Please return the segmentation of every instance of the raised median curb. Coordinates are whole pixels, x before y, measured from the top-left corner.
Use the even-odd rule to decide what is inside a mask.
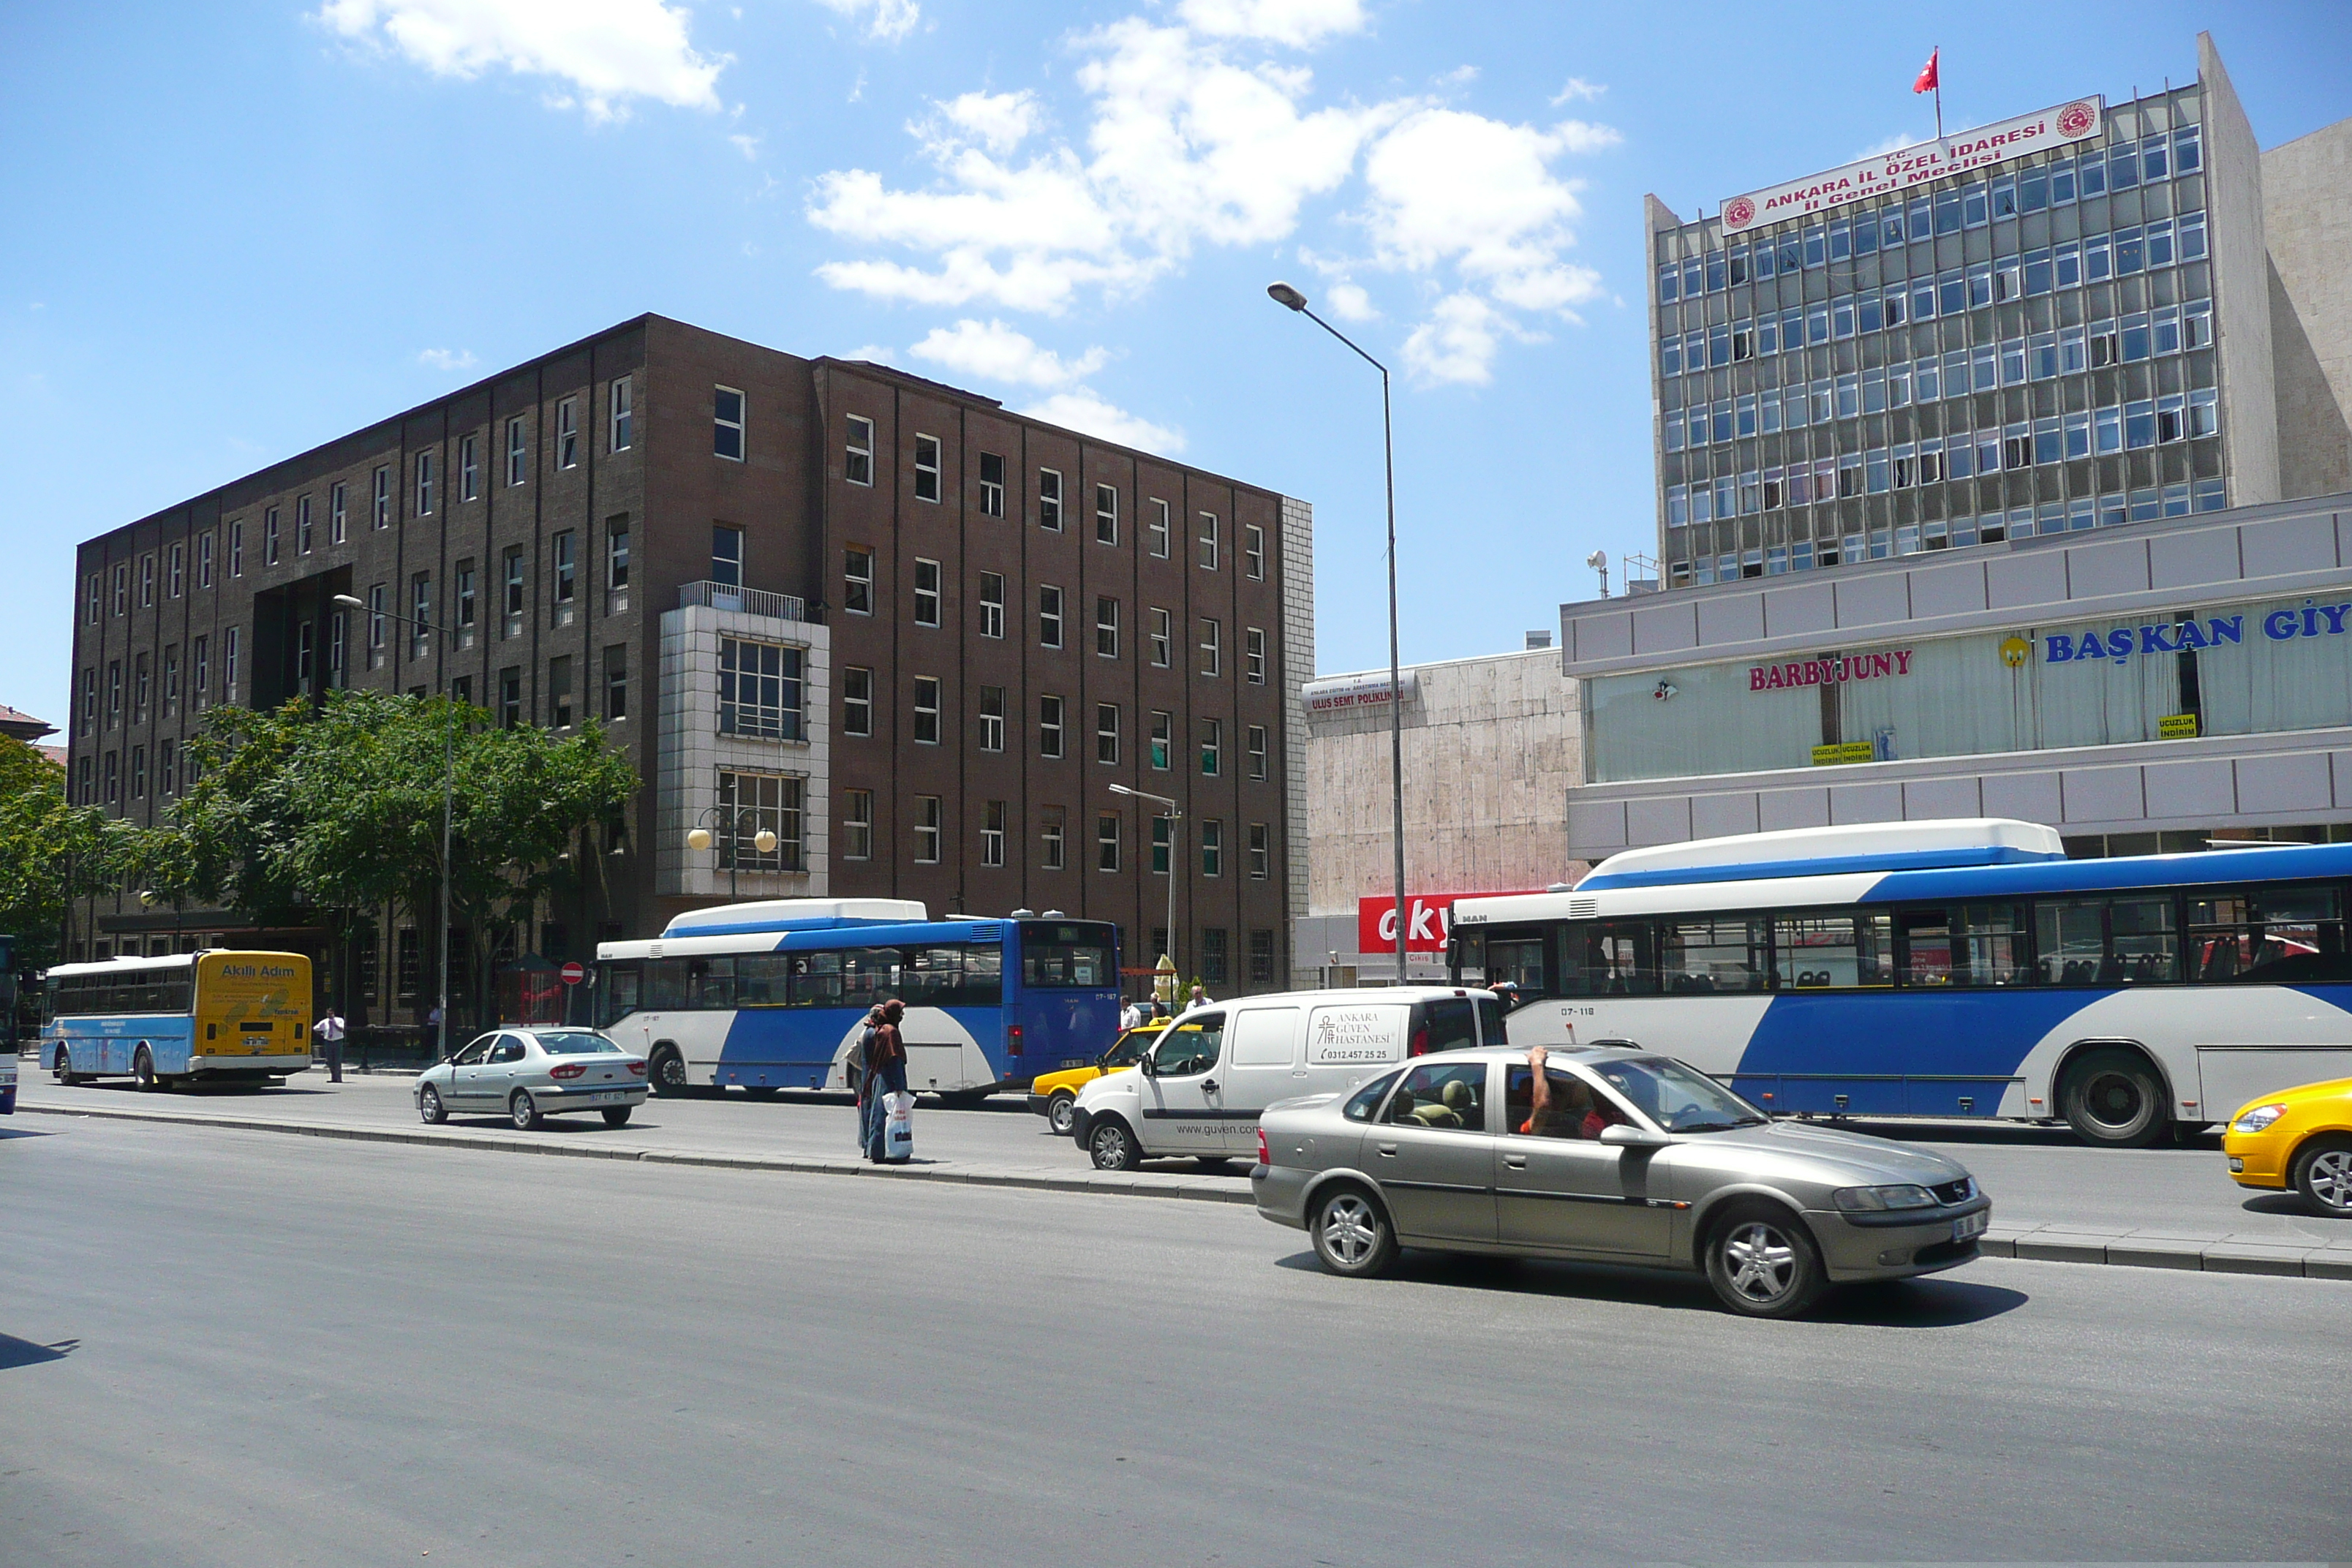
[[[1255,1203],[1251,1191],[1214,1177],[1150,1172],[1111,1173],[1089,1171],[1067,1173],[938,1163],[879,1165],[856,1159],[750,1155],[576,1143],[564,1139],[478,1133],[462,1130],[394,1129],[328,1125],[255,1118],[150,1111],[118,1108],[18,1105],[19,1113],[207,1127],[352,1141],[781,1173],[870,1177],[1071,1193],[1160,1197],[1244,1205]]]
[[[236,1116],[190,1114],[101,1106],[20,1105],[19,1113],[197,1126],[353,1141],[774,1173],[851,1176],[1104,1195],[1140,1196],[1241,1205],[1254,1203],[1250,1190],[1228,1178],[1165,1172],[1070,1172],[938,1162],[888,1167],[857,1160],[621,1147],[607,1143],[450,1129],[352,1127]],[[2105,1231],[2073,1225],[2003,1226],[1997,1223],[1980,1242],[1983,1256],[2036,1261],[2352,1281],[2352,1230],[2339,1242],[2302,1242],[2289,1238],[2189,1231]]]

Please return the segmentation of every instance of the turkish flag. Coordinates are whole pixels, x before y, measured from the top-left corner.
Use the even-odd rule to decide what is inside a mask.
[[[1914,85],[1915,94],[1930,92],[1938,89],[1938,58],[1940,51],[1939,46],[1931,52],[1930,58],[1917,76]]]

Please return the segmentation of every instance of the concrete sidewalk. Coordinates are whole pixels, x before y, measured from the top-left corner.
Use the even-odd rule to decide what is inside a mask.
[[[249,1093],[142,1094],[113,1083],[67,1089],[24,1071],[18,1109],[35,1115],[191,1123],[252,1131],[737,1170],[830,1174],[1249,1205],[1246,1161],[1209,1169],[1190,1159],[1153,1162],[1133,1173],[1095,1171],[1073,1147],[1009,1100],[976,1111],[918,1110],[916,1160],[904,1166],[873,1166],[855,1153],[855,1111],[845,1099],[803,1096],[775,1101],[654,1099],[626,1128],[610,1129],[594,1118],[552,1119],[542,1131],[522,1132],[485,1118],[425,1128],[415,1120],[409,1079],[373,1075],[333,1086],[310,1074],[283,1089]],[[1986,1255],[2051,1261],[2352,1280],[2352,1226],[2299,1212],[2292,1199],[2245,1195],[2218,1173],[2219,1155],[2191,1151],[2147,1155],[2068,1147],[2022,1128],[2003,1142],[1988,1133],[1879,1124],[1870,1131],[1941,1148],[1965,1162],[1995,1196],[1994,1223],[1982,1244]],[[2072,1208],[2074,1219],[2045,1217],[2053,1208]]]

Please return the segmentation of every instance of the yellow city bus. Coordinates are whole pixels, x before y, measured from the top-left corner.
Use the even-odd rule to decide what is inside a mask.
[[[196,1082],[262,1082],[305,1070],[310,1066],[311,964],[299,953],[212,950],[190,954],[134,957],[56,966],[46,973],[47,1021],[43,1029],[43,1054],[58,1083],[71,1085],[107,1076],[130,1076],[143,1088]]]

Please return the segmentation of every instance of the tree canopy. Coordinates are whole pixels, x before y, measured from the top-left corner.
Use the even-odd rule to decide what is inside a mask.
[[[65,771],[32,744],[0,734],[0,931],[16,935],[16,966],[37,970],[58,961],[58,941],[68,899],[115,887],[130,865],[134,847],[134,829],[94,808],[68,804]]]

